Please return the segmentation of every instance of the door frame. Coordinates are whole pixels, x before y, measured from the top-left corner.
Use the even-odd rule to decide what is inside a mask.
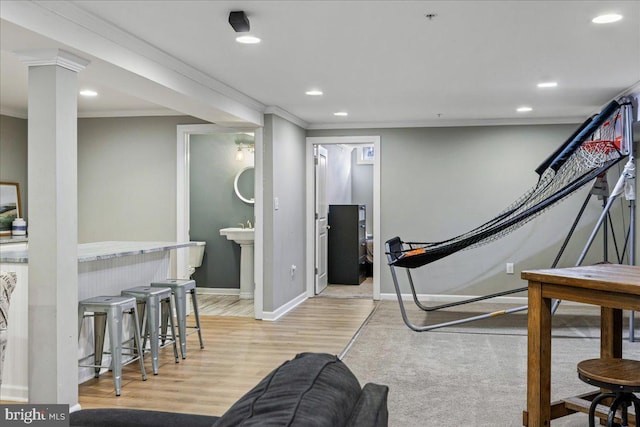
[[[177,125],[176,200],[176,242],[189,242],[190,215],[189,178],[190,167],[189,156],[189,144],[190,136],[196,134],[206,134],[244,132],[254,132],[255,154],[254,160],[255,182],[255,193],[254,214],[255,218],[254,265],[254,281],[255,285],[254,302],[254,318],[263,319],[263,189],[262,185],[263,169],[263,127],[225,127],[213,124],[196,124],[194,125]],[[176,278],[188,278],[188,251],[179,249],[176,252]]]
[[[314,297],[315,243],[315,188],[314,145],[356,144],[361,145],[374,145],[373,178],[373,242],[374,247],[373,256],[373,300],[380,300],[381,249],[380,214],[380,165],[381,161],[380,136],[337,136],[335,137],[306,137],[306,144],[306,236],[306,253],[307,297]]]

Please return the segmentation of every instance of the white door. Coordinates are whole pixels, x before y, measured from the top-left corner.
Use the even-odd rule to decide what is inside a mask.
[[[327,166],[327,150],[320,146],[315,146],[315,153],[315,256],[315,293],[316,295],[323,291],[327,285],[327,268],[328,232],[328,206],[326,198]]]

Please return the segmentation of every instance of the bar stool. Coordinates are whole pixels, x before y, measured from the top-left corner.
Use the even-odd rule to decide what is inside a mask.
[[[616,410],[621,409],[621,426],[628,426],[628,406],[633,404],[635,409],[636,425],[640,416],[640,400],[633,393],[640,392],[640,361],[615,358],[607,358],[605,359],[592,359],[581,361],[577,367],[579,379],[587,383],[610,391],[612,392],[602,392],[593,399],[589,411],[589,427],[595,427],[594,415],[597,405],[606,398],[614,398],[607,416],[607,426],[614,426]]]
[[[195,317],[196,327],[190,326],[190,328],[196,328],[198,335],[201,349],[204,348],[201,332],[196,290],[196,284],[195,280],[187,279],[167,279],[167,280],[151,283],[151,287],[167,287],[171,288],[174,297],[178,328],[178,333],[182,358],[186,360],[186,327],[186,294],[190,292]],[[163,318],[163,328],[166,328],[166,322]]]
[[[146,372],[144,366],[139,324],[135,298],[118,296],[98,296],[80,301],[78,307],[78,335],[80,335],[84,317],[94,317],[94,365],[78,365],[82,367],[95,367],[95,378],[99,378],[100,368],[111,368],[113,372],[113,380],[117,397],[121,395],[122,358],[123,344],[132,339],[128,339],[123,342],[123,314],[128,313],[133,316],[134,332],[134,349],[138,355],[133,357],[126,362],[128,363],[138,359],[140,363],[140,367],[143,381],[146,380]],[[101,366],[104,345],[105,323],[108,328],[111,351],[111,366]],[[85,359],[92,356],[88,355],[80,360]],[[88,315],[84,312],[92,312]]]
[[[138,305],[138,314],[141,319],[142,326],[141,330],[143,334],[143,348],[146,348],[146,340],[148,335],[150,342],[150,348],[152,363],[153,374],[157,376],[158,372],[159,340],[160,340],[159,327],[160,315],[163,307],[169,313],[173,313],[173,302],[171,298],[171,289],[167,287],[163,288],[146,286],[139,286],[121,291],[121,296],[135,297]],[[173,320],[173,316],[169,316],[175,361],[177,363],[179,362],[178,351],[177,351],[175,326]],[[166,333],[162,336],[163,342],[167,338]]]

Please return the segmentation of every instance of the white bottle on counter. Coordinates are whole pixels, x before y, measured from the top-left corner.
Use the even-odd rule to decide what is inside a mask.
[[[26,234],[27,229],[27,225],[25,220],[21,218],[16,218],[12,223],[12,235],[15,236],[25,236]]]

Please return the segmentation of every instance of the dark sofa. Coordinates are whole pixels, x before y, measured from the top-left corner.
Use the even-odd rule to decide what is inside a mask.
[[[388,425],[387,399],[388,387],[371,383],[361,387],[357,379],[344,363],[333,355],[317,353],[302,353],[278,367],[239,400],[222,417],[154,411],[123,409],[88,409],[70,413],[70,425],[89,427],[202,427],[261,426],[338,427],[382,427]]]

